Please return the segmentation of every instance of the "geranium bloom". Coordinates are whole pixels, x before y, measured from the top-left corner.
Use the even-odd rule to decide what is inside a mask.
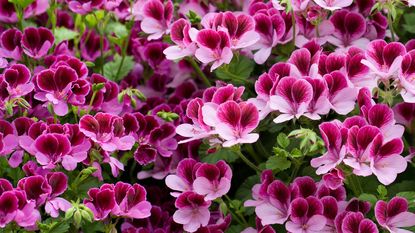
[[[196,50],[196,45],[191,38],[189,34],[191,27],[190,23],[184,19],[179,19],[172,24],[171,29],[170,35],[173,42],[176,43],[176,46],[171,46],[165,49],[163,52],[166,56],[166,58],[172,60],[179,59],[184,57],[193,55]]]
[[[1,76],[8,85],[7,88],[8,93],[10,94],[10,98],[12,98],[24,96],[31,92],[34,88],[34,84],[30,81],[31,76],[30,71],[25,65],[19,64],[14,64],[5,70]]]
[[[339,114],[344,115],[348,114],[350,112],[354,109],[355,105],[356,98],[358,93],[357,89],[349,86],[347,78],[339,71],[335,71],[331,73],[324,75],[324,80],[326,81],[328,88],[328,98],[331,105],[331,108]]]
[[[179,192],[171,192],[171,195],[176,197],[180,195],[180,192],[193,191],[193,183],[196,178],[196,171],[200,166],[202,164],[193,159],[185,159],[181,161],[180,161],[178,165],[177,164],[176,174],[173,174],[166,177],[165,181],[167,186],[172,189]]]
[[[323,215],[323,206],[320,200],[314,197],[309,197],[305,199],[300,197],[291,202],[291,210],[290,221],[286,222],[286,227],[287,231],[291,232],[306,233],[316,233],[321,231],[325,227],[326,223],[326,219]]]
[[[48,69],[42,71],[35,76],[36,83],[40,91],[35,94],[35,98],[39,100],[48,102],[52,104],[54,113],[55,113],[59,116],[65,116],[68,112],[68,107],[67,100],[71,92],[72,83],[76,81],[78,78],[76,71],[71,68],[67,66],[59,66],[56,70]]]
[[[21,41],[22,35],[21,31],[18,30],[14,28],[11,28],[1,33],[0,38],[0,56],[3,57],[7,58],[11,58],[15,60],[20,60],[23,52],[21,46]]]
[[[407,232],[411,232],[400,228],[410,227],[415,225],[415,214],[408,212],[408,202],[405,198],[399,197],[393,197],[388,203],[382,200],[378,201],[375,207],[375,213],[376,219],[381,226],[386,229],[390,232],[403,232],[401,233]]]
[[[148,40],[153,40],[161,38],[165,33],[169,32],[170,23],[173,17],[173,3],[169,0],[163,4],[163,1],[157,0],[149,0],[142,6],[142,10],[144,18],[141,23],[141,29],[146,33],[151,35],[148,36]]]
[[[46,177],[48,181],[48,183],[51,187],[51,192],[45,206],[45,211],[53,217],[55,218],[59,216],[59,210],[65,211],[69,209],[72,205],[66,200],[60,197],[58,197],[66,191],[67,187],[68,180],[67,176],[63,173],[59,172],[55,172],[53,173],[48,173]]]
[[[58,163],[62,161],[63,156],[66,156],[70,152],[71,148],[70,142],[66,136],[59,134],[53,133],[51,134],[45,134],[37,138],[34,143],[34,147],[36,151],[35,155],[37,162],[46,168],[53,169]]]
[[[35,59],[39,59],[45,56],[54,43],[55,38],[50,30],[46,28],[42,27],[37,28],[31,27],[27,27],[29,28],[25,28],[22,37],[21,44],[23,51],[26,55]]]
[[[114,188],[115,200],[118,206],[112,211],[114,215],[137,219],[145,218],[150,216],[151,205],[150,202],[146,201],[146,190],[141,185],[137,184],[132,185],[125,183],[121,182],[117,182]]]
[[[391,79],[396,79],[398,75],[399,69],[404,56],[406,52],[405,46],[398,42],[392,42],[388,44],[383,40],[375,40],[370,43],[366,51],[366,59],[362,60],[362,63],[369,67],[369,68],[376,76],[379,80],[384,81]]]
[[[93,9],[97,9],[101,7],[103,5],[104,1],[102,0],[66,0],[70,9],[71,10],[76,13],[81,14],[86,14],[93,10]]]
[[[0,227],[3,228],[9,223],[14,220],[18,207],[18,200],[13,191],[5,191],[0,194]]]
[[[194,192],[195,192],[201,195],[206,195],[205,198],[207,200],[213,200],[224,195],[229,191],[231,184],[230,184],[232,176],[232,171],[230,167],[225,162],[221,160],[214,165],[210,164],[202,164],[196,171],[195,175],[196,177],[193,183]]]
[[[197,33],[196,42],[199,47],[195,53],[196,58],[202,62],[206,64],[212,62],[211,71],[215,70],[217,68],[223,64],[228,64],[231,62],[233,55],[231,48],[230,40],[229,36],[226,32],[222,31],[215,31],[211,29],[204,29]]]
[[[278,110],[281,114],[276,118],[274,120],[275,123],[281,123],[290,120],[294,118],[298,119],[305,113],[307,109],[309,104],[313,97],[313,88],[310,83],[302,79],[298,79],[294,77],[285,77],[280,80],[276,88],[276,94],[270,97],[270,107],[274,110]]]
[[[336,10],[350,6],[353,2],[353,0],[314,0],[315,4],[316,3],[323,8],[329,10],[333,11]]]
[[[107,218],[116,205],[115,194],[114,190],[113,189],[113,185],[108,184],[104,184],[99,188],[91,188],[88,192],[88,199],[84,199],[84,204],[93,212],[95,221],[96,220],[101,220]]]
[[[123,119],[117,116],[105,113],[98,113],[94,117],[90,115],[86,115],[81,118],[79,123],[80,131],[93,141],[97,143],[105,150],[109,152],[112,152],[116,150],[130,150],[135,142],[134,138],[129,135],[125,135],[124,132]]]
[[[403,57],[399,74],[399,83],[402,87],[401,94],[405,102],[411,103],[415,103],[415,90],[414,92],[415,84],[414,78],[415,76],[415,50],[414,50],[407,52]]]
[[[341,224],[338,225],[340,225],[339,230],[340,228],[342,232],[347,233],[377,233],[379,232],[375,223],[372,221],[363,217],[365,216],[360,212],[348,212],[343,219]]]
[[[209,207],[211,203],[210,201],[205,201],[203,196],[197,194],[193,192],[185,192],[179,196],[176,200],[175,205],[177,209],[173,216],[174,221],[180,224],[183,224],[183,230],[190,232],[195,232],[199,228],[208,224],[210,217]]]

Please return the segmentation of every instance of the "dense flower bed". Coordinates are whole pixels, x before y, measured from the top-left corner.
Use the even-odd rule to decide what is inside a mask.
[[[415,187],[413,159],[415,155],[415,50],[415,0],[235,0],[231,1],[201,0],[0,0],[0,232],[109,232],[144,233],[193,232],[206,233],[237,232],[344,233],[415,232]]]

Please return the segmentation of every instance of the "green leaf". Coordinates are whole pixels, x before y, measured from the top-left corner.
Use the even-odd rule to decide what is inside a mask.
[[[91,14],[86,15],[85,17],[85,21],[88,26],[88,27],[93,28],[97,25],[97,20],[94,14],[91,13]]]
[[[34,2],[34,0],[9,0],[9,2],[13,3],[23,9],[24,9],[28,6]]]
[[[243,201],[247,200],[252,198],[252,188],[255,184],[260,183],[260,179],[258,175],[252,175],[254,176],[249,176],[241,185],[236,191],[235,196],[236,199]]]
[[[277,137],[277,142],[279,146],[283,148],[287,148],[290,144],[290,141],[287,135],[283,133],[280,133]]]
[[[405,22],[405,24],[403,24],[403,28],[407,31],[414,34],[415,32],[415,13],[408,13],[403,15]]]
[[[385,199],[387,196],[388,192],[385,186],[381,185],[378,185],[377,190],[379,199]]]
[[[266,167],[267,169],[271,169],[277,171],[282,171],[287,169],[291,167],[291,161],[289,161],[286,157],[278,156],[273,156],[269,158],[266,163]]]
[[[213,164],[220,160],[224,160],[227,162],[231,163],[238,159],[239,157],[237,153],[229,149],[222,148],[214,153],[206,155],[206,156],[201,158],[202,161],[205,162]]]
[[[68,29],[64,27],[59,27],[55,29],[55,34],[54,32],[55,40],[55,44],[59,44],[61,42],[66,40],[68,41],[73,39],[77,37],[79,34],[78,32]]]
[[[113,33],[119,38],[126,38],[128,35],[128,31],[125,25],[118,22],[111,22],[107,25],[106,29],[106,33],[108,34],[112,34]]]
[[[373,206],[377,201],[378,200],[377,197],[375,195],[366,193],[364,193],[359,196],[359,200],[366,201],[370,202]]]
[[[226,233],[239,233],[243,231],[244,230],[244,226],[240,225],[231,225],[226,231]]]
[[[230,63],[231,64],[221,66],[221,67],[215,70],[215,73],[218,78],[227,81],[232,81],[236,83],[244,83],[250,76],[254,68],[255,64],[253,60],[248,58],[244,56],[238,55],[240,56],[234,56],[234,57]]]
[[[124,77],[128,75],[128,74],[134,67],[134,61],[132,56],[124,56],[124,62],[122,58],[120,55],[116,54],[113,61],[109,62],[104,65],[104,76],[109,79],[116,82],[121,81]]]

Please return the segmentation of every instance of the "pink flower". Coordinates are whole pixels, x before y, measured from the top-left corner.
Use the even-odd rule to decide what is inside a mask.
[[[335,168],[334,169],[330,171],[330,172],[323,175],[323,180],[325,185],[331,189],[334,190],[342,186],[345,179],[345,176],[342,170]]]
[[[124,132],[123,119],[120,117],[106,113],[97,113],[94,117],[90,115],[86,115],[81,118],[79,125],[80,131],[93,141],[99,144],[105,151],[112,152],[116,150],[130,150],[135,142],[134,137],[125,134]]]
[[[18,199],[15,195],[13,191],[5,191],[1,193],[0,194],[0,228],[4,228],[7,224],[13,221],[16,215],[18,208]]]
[[[74,12],[83,15],[88,13],[94,9],[98,9],[103,5],[104,1],[102,0],[66,0],[68,3],[69,9]]]
[[[254,55],[254,59],[257,64],[263,64],[268,58],[271,54],[272,49],[281,41],[285,33],[286,29],[285,21],[278,11],[269,10],[268,12],[264,12],[256,13],[254,17],[256,23],[255,28],[256,32],[260,35],[260,39],[257,43],[252,46],[251,50],[258,50]]]
[[[171,40],[177,45],[166,48],[163,52],[166,56],[166,58],[170,60],[174,60],[193,55],[196,50],[196,45],[191,38],[189,32],[191,28],[191,23],[184,19],[179,19],[172,24],[170,34]]]
[[[45,205],[45,210],[51,217],[56,218],[59,216],[59,210],[61,210],[65,212],[72,206],[68,201],[58,196],[62,194],[66,191],[67,187],[68,179],[66,175],[64,173],[60,172],[55,172],[53,173],[48,173],[46,177],[50,186],[51,186],[51,192],[49,197]]]
[[[1,76],[8,85],[7,90],[10,96],[9,98],[13,98],[20,97],[24,96],[30,93],[34,88],[34,83],[30,82],[30,78],[31,76],[30,71],[25,65],[19,64],[14,64],[5,70]]]
[[[54,43],[54,37],[52,33],[49,29],[42,27],[36,28],[32,27],[28,27],[24,29],[24,30],[21,42],[22,47],[23,51],[26,55],[35,59],[39,59],[44,57],[48,52]]]
[[[0,57],[11,58],[15,60],[20,60],[23,52],[21,45],[21,41],[22,35],[21,31],[18,30],[14,28],[11,28],[1,33],[0,38]]]
[[[176,200],[175,205],[177,209],[173,216],[173,219],[176,223],[183,224],[183,230],[190,232],[194,232],[198,230],[202,226],[207,226],[210,218],[209,206],[211,205],[211,201],[205,201],[204,196],[197,194],[193,192],[185,192],[179,196]]]
[[[243,102],[238,104],[234,101],[228,101],[218,106],[217,112],[217,116],[219,124],[215,126],[216,131],[221,138],[225,140],[223,144],[224,147],[230,147],[237,144],[249,143],[253,143],[259,139],[259,135],[255,133],[250,133],[258,126],[259,120],[259,116],[258,111],[254,105],[250,103],[245,103]]]
[[[348,81],[344,74],[339,71],[335,71],[331,73],[324,75],[324,80],[326,81],[328,88],[328,98],[331,105],[331,108],[339,114],[344,115],[348,114],[350,112],[354,109],[357,96],[358,92],[357,88],[349,86]]]
[[[276,94],[270,97],[270,107],[274,110],[278,110],[281,114],[276,118],[274,120],[275,123],[281,123],[295,118],[297,119],[304,115],[307,110],[309,104],[313,97],[313,88],[310,83],[302,79],[298,79],[294,77],[285,77],[280,80],[276,88]]]
[[[163,4],[163,1],[157,0],[149,0],[143,5],[142,10],[144,18],[141,23],[141,29],[146,33],[151,35],[148,36],[148,40],[153,40],[161,38],[163,34],[168,33],[171,21],[173,17],[173,3],[169,0]]]
[[[203,164],[197,169],[195,173],[196,177],[193,183],[194,192],[201,195],[205,195],[205,200],[213,200],[226,194],[230,190],[231,184],[232,175],[232,171],[228,164],[221,160],[214,165],[210,164]]]
[[[306,233],[317,233],[321,231],[325,226],[327,221],[323,214],[323,205],[320,200],[314,197],[308,197],[305,199],[300,197],[295,199],[291,203],[291,210],[290,221],[287,222],[285,226],[287,231],[291,232]]]
[[[230,40],[229,36],[226,32],[222,31],[215,31],[211,29],[204,29],[197,33],[196,42],[199,47],[195,53],[196,58],[200,61],[205,64],[213,62],[211,68],[211,72],[223,64],[228,64],[231,62],[233,55],[231,48]]]
[[[341,123],[337,121],[331,122],[324,122],[319,126],[322,137],[325,143],[326,149],[327,147],[327,151],[323,156],[316,158],[311,159],[311,167],[318,168],[316,172],[318,174],[324,174],[328,172],[333,169],[342,162],[346,154],[346,150],[345,143],[347,139],[347,130],[342,127]]]
[[[176,174],[168,175],[165,180],[166,185],[171,189],[172,189],[179,192],[171,192],[171,195],[175,197],[180,196],[181,192],[192,191],[193,191],[193,183],[196,178],[196,171],[201,165],[202,164],[193,159],[184,159],[179,162],[179,163],[176,170]]]
[[[404,56],[406,52],[405,46],[398,42],[392,42],[388,44],[383,40],[375,40],[370,43],[366,51],[366,59],[362,60],[361,62],[368,67],[373,74],[381,81],[385,81],[391,79],[395,80],[398,76],[399,70]]]
[[[36,151],[35,156],[37,161],[45,168],[54,169],[56,165],[62,161],[63,156],[65,156],[70,152],[71,148],[71,144],[66,136],[59,134],[53,133],[51,134],[44,134],[37,138],[34,142],[34,147]]]
[[[84,199],[84,204],[92,211],[94,215],[94,219],[98,221],[107,218],[116,205],[115,194],[112,184],[105,184],[98,188],[91,188],[88,192],[88,199]]]
[[[390,232],[400,232],[402,233],[407,232],[411,232],[400,228],[410,227],[415,225],[415,214],[408,212],[408,202],[405,198],[399,197],[393,197],[388,203],[381,200],[376,203],[375,208],[375,215],[376,219],[381,226],[386,229]]]
[[[407,52],[403,57],[399,74],[399,84],[402,86],[401,95],[405,102],[411,103],[415,103],[415,83],[414,79],[415,75],[415,50],[414,50]]]
[[[412,124],[413,120],[415,117],[415,103],[407,103],[403,102],[405,103],[400,103],[396,105],[395,105],[393,109],[395,118],[397,123],[401,124],[409,128],[410,132],[414,129],[412,129]]]
[[[377,233],[379,232],[375,223],[369,219],[365,219],[363,214],[360,212],[347,212],[342,221],[339,225],[340,225],[339,230],[344,233]]]
[[[332,11],[336,10],[350,6],[353,2],[353,0],[314,0],[315,4],[316,3],[323,8]]]
[[[56,70],[48,69],[39,72],[35,78],[36,83],[40,91],[35,94],[35,98],[39,100],[49,102],[53,105],[53,109],[55,113],[59,116],[63,116],[68,113],[68,109],[67,100],[71,92],[72,83],[76,81],[78,78],[76,71],[68,66],[59,66]]]
[[[361,14],[347,10],[339,10],[334,13],[330,18],[330,20],[334,26],[335,30],[332,36],[328,36],[328,42],[340,48],[347,48],[351,46],[356,46],[363,49],[370,41],[362,36],[366,33],[366,22],[364,18]]]
[[[316,78],[312,78],[306,77],[308,78],[304,78],[312,85],[313,91],[313,97],[309,105],[306,114],[305,112],[305,116],[309,118],[314,120],[318,120],[321,119],[320,115],[325,115],[329,113],[331,105],[328,98],[329,92],[327,85],[324,81],[323,79]]]
[[[146,191],[142,185],[136,184],[132,185],[125,183],[121,182],[117,182],[114,188],[115,200],[118,206],[112,211],[114,215],[119,216],[136,219],[141,219],[146,218],[150,216],[151,205],[150,202],[146,201]]]

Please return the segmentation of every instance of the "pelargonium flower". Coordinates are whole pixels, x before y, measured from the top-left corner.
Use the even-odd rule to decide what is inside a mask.
[[[310,83],[303,79],[298,79],[294,77],[285,77],[280,80],[276,88],[276,94],[270,97],[270,107],[274,110],[278,110],[281,114],[276,118],[274,120],[275,123],[279,123],[284,122],[290,120],[294,118],[298,119],[305,113],[307,109],[309,104],[313,97],[313,88]]]
[[[99,9],[104,3],[104,1],[102,0],[66,0],[66,2],[68,2],[69,9],[74,12],[80,14],[86,14],[93,10],[94,9]]]
[[[161,38],[164,34],[169,32],[170,24],[173,17],[173,4],[171,0],[167,0],[163,5],[163,1],[157,0],[150,0],[145,2],[142,8],[143,15],[144,17],[141,22],[141,29],[146,33],[151,35],[148,36],[148,40],[155,40]]]
[[[102,51],[105,52],[109,49],[109,43],[106,37],[103,38],[103,43],[101,44],[101,37],[95,30],[89,31],[90,30],[85,30],[85,31],[82,35],[80,41],[80,45],[81,57],[86,60],[89,61],[94,61],[103,54],[101,54],[101,47],[102,45]]]
[[[24,29],[22,37],[21,44],[23,51],[26,55],[35,59],[39,59],[44,57],[48,52],[54,43],[55,39],[52,33],[49,29],[42,27],[36,28],[32,27],[28,27]]]
[[[222,31],[215,31],[211,29],[204,29],[197,33],[196,42],[199,47],[195,53],[196,58],[205,64],[213,62],[211,68],[211,72],[223,64],[228,64],[231,62],[233,55],[231,48],[230,40],[229,36],[226,32]]]
[[[71,171],[76,168],[77,164],[85,160],[88,156],[89,149],[91,148],[91,143],[80,130],[79,126],[76,124],[65,124],[64,127],[65,133],[69,140],[71,144],[71,151],[67,155],[62,157],[62,165],[66,170]]]
[[[4,78],[4,81],[8,84],[7,89],[8,92],[10,96],[9,98],[13,98],[20,97],[24,96],[31,92],[34,88],[34,84],[30,81],[31,76],[30,71],[25,65],[19,64],[15,64],[4,70],[3,74],[0,77]]]
[[[172,24],[170,33],[171,39],[177,46],[171,46],[165,49],[163,52],[166,56],[167,59],[172,60],[179,59],[184,57],[193,55],[196,50],[196,46],[195,42],[191,38],[189,32],[191,28],[191,23],[184,19],[179,19]]]
[[[61,162],[63,157],[67,155],[71,150],[71,146],[70,142],[67,137],[61,134],[53,133],[49,134],[44,134],[37,138],[34,142],[34,147],[36,151],[35,156],[39,164],[46,168],[51,169],[55,168],[57,164]]]
[[[412,126],[413,119],[415,118],[415,103],[407,103],[403,102],[398,104],[393,107],[394,115],[397,123],[401,124],[408,128],[411,133],[413,131]]]
[[[5,191],[0,194],[0,227],[3,228],[8,224],[13,221],[16,215],[18,208],[18,199],[15,195],[13,191]]]
[[[390,79],[394,80],[398,77],[398,73],[404,56],[406,54],[406,50],[404,45],[398,42],[392,42],[388,44],[383,40],[375,40],[370,43],[366,51],[366,59],[363,59],[361,62],[369,68],[372,73],[376,75],[376,78],[382,81],[386,81]]]
[[[150,202],[146,201],[146,191],[142,185],[136,184],[132,185],[125,183],[121,182],[117,182],[114,188],[115,200],[117,205],[112,212],[115,216],[121,216],[129,218],[138,219],[146,218],[150,216],[151,204]]]
[[[338,71],[334,71],[334,72],[324,75],[324,80],[326,81],[328,88],[328,98],[332,109],[338,113],[338,114],[345,115],[352,111],[354,109],[355,105],[356,98],[358,93],[357,88],[352,87],[348,84],[348,80],[342,73]]]
[[[26,177],[20,180],[19,179],[18,186],[17,184],[18,189],[25,191],[28,200],[32,200],[35,201],[36,207],[38,207],[46,203],[47,199],[48,198],[50,194],[52,189],[45,177],[39,175],[35,175],[35,176]]]
[[[202,226],[206,226],[209,222],[210,216],[209,206],[211,205],[211,201],[205,201],[204,196],[197,194],[193,192],[185,192],[179,196],[176,200],[175,205],[177,209],[173,216],[174,221],[180,224],[183,224],[183,230],[190,232],[194,232]]]
[[[376,219],[381,226],[386,229],[390,232],[410,232],[401,228],[411,227],[415,225],[415,214],[408,212],[408,202],[405,198],[399,197],[393,197],[388,203],[382,200],[378,201],[375,206],[375,215]]]
[[[66,175],[64,173],[60,172],[51,172],[46,175],[46,177],[48,181],[48,183],[51,187],[51,192],[47,201],[46,202],[45,206],[45,210],[50,216],[55,218],[59,216],[59,210],[61,210],[65,212],[72,206],[68,201],[63,198],[59,197],[62,194],[66,191],[67,187],[68,179]]]
[[[21,45],[22,33],[18,29],[12,28],[1,33],[0,38],[0,56],[3,57],[7,58],[11,58],[15,60],[20,60],[23,52],[22,49]]]
[[[314,197],[310,197],[304,198],[300,197],[295,199],[291,203],[291,210],[290,221],[287,222],[285,226],[288,232],[315,233],[319,232],[326,226],[326,219],[323,215],[323,205],[320,200]]]
[[[399,83],[402,88],[401,93],[401,95],[405,102],[411,103],[415,103],[415,93],[414,89],[415,85],[414,79],[415,71],[414,67],[415,65],[415,50],[414,50],[407,52],[403,57],[401,65],[399,72]]]
[[[206,195],[205,198],[207,200],[213,200],[226,194],[230,189],[231,184],[230,184],[232,177],[232,171],[228,164],[221,160],[216,163],[215,165],[211,164],[203,164],[196,170],[195,175],[196,178],[193,182],[193,188],[195,193],[202,195]]]
[[[375,223],[372,221],[364,217],[364,215],[360,212],[347,212],[343,218],[336,219],[336,221],[338,221],[342,220],[338,225],[338,226],[337,230],[346,233],[377,233],[379,232],[377,227]]]
[[[350,6],[353,2],[353,0],[318,0],[314,0],[315,4],[316,3],[323,8],[332,11],[336,10]]]
[[[165,180],[166,185],[171,189],[172,189],[180,192],[171,192],[171,195],[175,197],[179,196],[181,192],[192,191],[193,191],[193,185],[194,181],[196,178],[196,170],[200,167],[201,163],[193,159],[183,159],[178,163],[176,171],[176,174],[168,175]]]
[[[72,83],[79,79],[78,78],[76,71],[68,66],[59,66],[56,70],[48,69],[42,71],[37,74],[35,78],[36,83],[40,91],[35,94],[35,98],[39,100],[47,102],[52,104],[54,112],[59,116],[65,116],[68,112],[68,107],[67,100],[71,93]]]
[[[330,18],[335,28],[333,35],[328,37],[328,42],[340,48],[346,48],[351,46],[355,46],[364,49],[369,42],[369,40],[362,37],[366,31],[366,22],[364,18],[361,14],[347,10],[340,10],[335,12]]]
[[[123,120],[122,118],[111,114],[105,113],[98,113],[94,116],[88,115],[83,116],[80,120],[79,127],[81,132],[93,141],[101,146],[105,151],[112,152],[116,150],[130,150],[135,142],[134,138],[129,135],[125,135],[124,131]]]
[[[91,188],[88,192],[88,198],[84,200],[84,204],[92,211],[94,215],[94,219],[98,221],[107,218],[116,205],[115,193],[113,189],[113,185],[111,184],[105,184],[98,188]]]

